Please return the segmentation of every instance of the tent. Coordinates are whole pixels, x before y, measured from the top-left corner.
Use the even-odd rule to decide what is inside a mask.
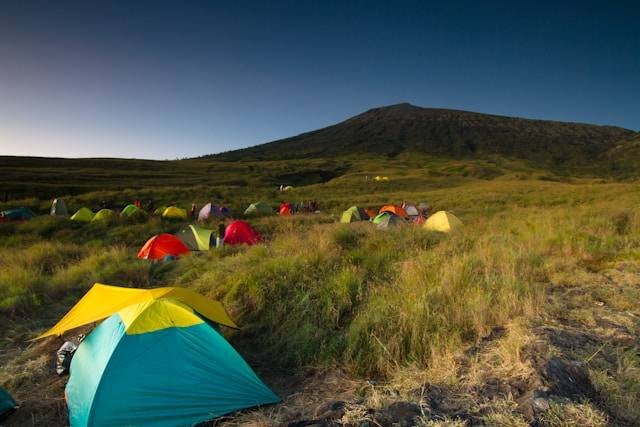
[[[212,217],[221,218],[225,217],[229,215],[229,208],[222,206],[219,207],[211,204],[212,203],[207,203],[204,207],[200,209],[198,216],[198,221],[204,221]]]
[[[123,217],[130,217],[136,215],[144,215],[145,213],[143,210],[133,204],[129,204],[124,208],[123,209],[120,214]]]
[[[62,199],[54,199],[51,207],[50,214],[53,216],[65,216],[65,217],[69,215],[69,210],[68,210],[66,202]]]
[[[392,213],[396,215],[404,218],[408,217],[408,215],[406,211],[401,206],[393,205],[384,205],[379,211],[379,213],[388,212]]]
[[[250,205],[243,213],[248,216],[251,215],[265,215],[272,214],[273,212],[272,208],[267,204],[263,202],[257,202]]]
[[[24,207],[15,208],[3,211],[0,214],[0,216],[6,220],[11,221],[22,221],[31,219],[36,215],[29,209]]]
[[[70,375],[65,392],[71,426],[126,425],[148,425],[161,426],[194,425],[240,409],[279,402],[279,398],[264,384],[250,367],[217,330],[218,325],[237,328],[219,302],[210,300],[190,290],[180,288],[134,289],[96,284],[51,331],[40,336],[59,335],[70,329],[107,318],[88,335],[78,348],[71,362]]]
[[[388,228],[407,224],[406,220],[390,212],[382,212],[375,217],[372,221],[379,229],[384,229]]]
[[[109,209],[102,209],[96,213],[91,221],[92,222],[100,221],[113,220],[116,216],[115,212],[113,210]]]
[[[186,210],[173,206],[169,206],[171,207],[166,208],[162,214],[162,217],[168,219],[187,219],[187,214]]]
[[[160,216],[162,216],[163,212],[168,208],[165,206],[160,206],[154,210],[153,215]]]
[[[198,220],[200,221],[204,221],[208,219],[212,216],[216,216],[216,212],[217,212],[219,208],[218,207],[211,204],[212,203],[207,203],[206,205],[201,208],[198,214]]]
[[[279,215],[284,216],[289,216],[293,215],[293,208],[291,204],[291,203],[286,202],[288,203],[281,203],[280,206],[279,211]]]
[[[212,230],[192,225],[189,226],[175,234],[191,251],[204,251],[209,250],[212,232]]]
[[[416,206],[411,204],[407,204],[403,207],[407,215],[411,217],[420,215],[419,214],[419,212]]]
[[[162,259],[167,256],[178,256],[189,252],[189,248],[179,239],[174,235],[163,233],[152,237],[146,242],[137,255],[138,259],[146,259],[157,260]]]
[[[230,223],[226,228],[224,239],[224,243],[232,245],[239,244],[245,244],[252,245],[258,243],[262,240],[261,236],[247,223],[243,221],[237,220]]]
[[[294,187],[289,185],[289,186],[284,187],[283,190],[284,191],[289,191],[294,189]]]
[[[7,417],[17,409],[17,405],[15,401],[9,393],[4,389],[0,386],[0,422],[4,421]]]
[[[450,212],[446,211],[438,211],[429,217],[425,222],[423,226],[425,229],[430,230],[444,232],[449,232],[463,225],[462,221]]]
[[[92,210],[88,208],[84,207],[82,207],[71,216],[71,220],[82,222],[91,222],[94,217],[94,214]]]
[[[353,206],[348,209],[344,211],[339,222],[344,223],[350,223],[352,222],[368,220],[369,216],[363,208],[358,208],[357,206]]]
[[[378,212],[374,209],[369,208],[365,208],[364,210],[367,215],[370,219],[373,218],[378,215]]]

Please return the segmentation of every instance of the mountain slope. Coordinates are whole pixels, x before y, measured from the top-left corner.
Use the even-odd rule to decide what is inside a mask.
[[[596,159],[616,142],[631,136],[635,132],[619,127],[516,118],[453,110],[424,108],[405,103],[372,109],[335,125],[296,136],[244,149],[216,155],[221,159],[236,160],[249,158],[266,159],[305,158],[347,155],[365,153],[379,154],[393,157],[404,152],[415,152],[459,158],[466,157],[482,157],[495,154],[559,166],[567,165],[584,166]]]

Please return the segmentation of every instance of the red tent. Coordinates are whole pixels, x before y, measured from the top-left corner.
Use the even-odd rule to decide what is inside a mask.
[[[224,243],[232,245],[239,244],[245,244],[252,245],[257,243],[262,240],[261,236],[246,222],[239,220],[237,220],[230,223],[226,228],[224,239]]]
[[[292,205],[289,203],[282,203],[280,204],[279,215],[284,216],[289,216],[293,214]]]
[[[162,259],[168,255],[174,256],[178,256],[189,252],[188,247],[179,239],[173,235],[164,233],[162,234],[156,235],[149,239],[138,253],[137,257],[141,259],[148,259],[155,260]]]

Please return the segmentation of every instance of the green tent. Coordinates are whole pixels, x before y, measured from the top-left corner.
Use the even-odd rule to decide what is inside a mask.
[[[273,212],[272,208],[267,204],[263,202],[257,202],[252,204],[245,210],[244,214],[247,215],[265,215],[272,214]]]
[[[0,423],[4,421],[7,417],[17,409],[17,405],[15,401],[7,391],[0,386]]]
[[[62,199],[54,199],[51,207],[50,214],[53,216],[62,216],[67,217],[69,214],[69,210],[68,210],[66,202]]]
[[[205,251],[209,250],[211,240],[212,230],[192,225],[191,225],[175,234],[191,251]]]
[[[407,224],[406,220],[399,216],[389,212],[382,212],[372,219],[372,221],[378,228],[383,229]]]
[[[136,215],[142,215],[145,213],[141,209],[136,206],[132,204],[129,204],[122,210],[120,215],[123,217],[130,217]]]
[[[363,208],[358,208],[357,206],[353,206],[348,209],[344,211],[339,222],[344,223],[350,223],[352,222],[368,220],[369,218],[366,212]]]
[[[167,208],[167,206],[160,206],[154,210],[153,215],[158,216],[162,216],[162,215]]]
[[[94,214],[91,209],[85,207],[81,207],[74,215],[72,215],[70,219],[75,221],[84,222],[90,222],[94,218]]]
[[[91,222],[102,221],[113,220],[116,216],[115,212],[113,210],[109,209],[101,209],[101,210],[97,212],[91,221]]]

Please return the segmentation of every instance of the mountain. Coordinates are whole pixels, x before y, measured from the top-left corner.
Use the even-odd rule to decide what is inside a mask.
[[[244,149],[219,154],[214,157],[226,160],[254,159],[267,160],[332,157],[366,153],[394,157],[402,153],[420,153],[457,158],[479,158],[494,155],[516,158],[551,166],[587,166],[598,159],[617,142],[634,135],[633,131],[619,127],[518,118],[455,110],[424,108],[404,103],[369,110],[335,125],[296,136]]]

